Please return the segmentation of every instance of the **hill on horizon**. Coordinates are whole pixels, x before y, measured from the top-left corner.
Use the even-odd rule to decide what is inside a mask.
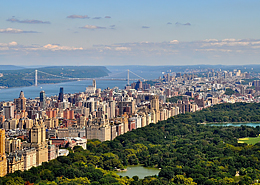
[[[0,71],[5,70],[15,70],[26,69],[24,67],[13,65],[0,65]]]

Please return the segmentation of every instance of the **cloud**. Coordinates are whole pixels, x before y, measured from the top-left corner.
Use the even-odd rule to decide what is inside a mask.
[[[29,61],[26,57],[32,57],[32,61],[35,61],[35,57],[40,60],[46,60],[46,56],[52,58],[54,63],[56,57],[62,61],[75,61],[74,58],[78,58],[80,62],[84,59],[93,57],[92,63],[93,65],[98,63],[95,57],[103,58],[104,62],[109,61],[118,61],[118,64],[125,62],[132,62],[134,61],[138,64],[144,64],[144,60],[149,65],[156,65],[159,61],[161,65],[169,64],[172,65],[176,64],[181,65],[196,63],[203,64],[234,64],[250,62],[259,63],[260,51],[260,39],[227,39],[219,40],[210,38],[204,40],[188,41],[172,40],[161,42],[150,42],[152,41],[134,42],[119,43],[104,45],[95,45],[91,48],[83,48],[79,46],[74,47],[69,45],[65,46],[54,43],[47,43],[43,45],[21,45],[15,41],[7,43],[0,43],[0,57],[3,56],[10,61],[11,59],[15,57],[15,59],[25,57],[26,62]]]
[[[6,51],[10,49],[7,47],[1,47],[0,45],[0,51]]]
[[[204,43],[200,46],[203,47],[209,47],[211,46],[220,47],[239,46],[245,46],[257,44],[260,44],[260,42],[256,41],[258,42],[251,41],[253,42],[247,41],[249,40],[233,39],[224,39],[220,41],[216,39],[211,39],[210,42],[208,38],[207,40],[203,40],[207,43]]]
[[[232,50],[224,49],[195,49],[195,51],[209,52],[232,52]]]
[[[213,39],[207,39],[205,40],[200,40],[196,41],[184,42],[176,40],[165,42],[150,42],[146,41],[142,42],[122,43],[118,43],[113,45],[99,45],[93,46],[100,51],[104,51],[112,53],[119,51],[124,51],[129,55],[135,56],[142,55],[150,56],[152,55],[156,55],[160,56],[165,55],[165,56],[170,55],[178,55],[184,57],[195,52],[197,56],[200,54],[206,56],[210,58],[210,55],[216,55],[223,56],[227,55],[229,56],[236,55],[240,53],[252,55],[256,53],[260,54],[260,40],[252,39],[225,39],[221,40]]]
[[[111,18],[111,16],[106,16],[103,18]]]
[[[86,29],[93,29],[91,30],[100,29],[106,29],[106,27],[102,27],[93,25],[86,25],[82,27],[79,28]]]
[[[172,44],[179,44],[179,41],[177,40],[173,40],[169,42]]]
[[[118,51],[131,51],[131,48],[127,47],[116,47],[115,50]]]
[[[6,43],[0,43],[0,46],[16,46],[17,44],[17,42],[13,41],[14,42]]]
[[[170,22],[166,23],[169,24],[173,24]]]
[[[113,44],[109,45],[93,45],[93,48],[89,48],[85,49],[82,47],[66,46],[60,45],[56,43],[51,43],[43,45],[31,45],[29,46],[21,45],[14,41],[7,43],[0,43],[0,55],[4,54],[9,53],[9,55],[19,52],[23,54],[35,54],[39,55],[43,52],[50,52],[52,53],[60,51],[60,52],[65,51],[87,53],[93,56],[110,57],[114,56],[115,58],[119,56],[122,57],[163,57],[172,56],[177,57],[186,58],[190,57],[190,60],[193,60],[193,57],[212,59],[213,56],[219,56],[226,60],[229,57],[236,57],[239,55],[247,56],[260,55],[260,39],[225,39],[221,40],[213,39],[204,39],[206,40],[188,41],[190,42],[184,41],[175,40],[160,42],[154,42],[146,41],[140,42],[118,43]],[[98,29],[96,26],[87,25],[87,29]]]
[[[7,51],[11,49],[15,50],[18,44],[16,43],[18,42],[13,41],[9,43],[0,43],[0,51]]]
[[[13,41],[14,42],[6,43],[0,43],[0,50],[3,51],[10,50],[8,49],[14,47],[18,45],[17,42]]]
[[[175,25],[178,26],[190,26],[192,25],[188,22],[184,24],[180,23],[181,22],[176,22]]]
[[[87,19],[91,18],[87,16],[89,15],[69,15],[71,16],[67,16],[67,18],[76,19]]]
[[[221,40],[224,42],[231,42],[240,41],[242,39],[236,39],[230,38],[232,39],[225,39]]]
[[[48,50],[54,51],[63,50],[68,50],[66,51],[73,50],[83,50],[83,49],[81,46],[80,48],[65,46],[61,46],[57,44],[49,44],[45,45],[39,49]]]
[[[260,45],[260,41],[254,41],[250,43],[253,45],[257,44]]]
[[[27,46],[23,45],[19,45],[17,42],[13,41],[14,42],[6,43],[0,43],[0,50],[19,51],[29,52],[30,51],[70,51],[79,50],[83,50],[83,48],[81,47],[66,46],[62,46],[58,44],[47,44],[42,46],[36,45]]]
[[[36,31],[25,31],[20,29],[8,28],[6,29],[0,29],[0,33],[10,33],[14,34],[27,33],[40,33]]]
[[[17,44],[17,42],[13,41],[14,42],[10,42],[9,45],[10,46],[16,46]]]
[[[259,46],[252,46],[253,49],[259,49],[260,48],[260,44]]]
[[[29,20],[30,19],[23,20],[19,20],[15,18],[10,18],[5,21],[7,21],[21,23],[36,24],[50,24],[50,22],[48,21],[34,20],[35,19]]]
[[[101,17],[95,17],[92,19],[101,19]]]
[[[209,42],[217,42],[219,40],[215,39],[206,39],[202,41]]]
[[[151,28],[147,26],[143,26],[141,27],[145,29],[149,28]]]

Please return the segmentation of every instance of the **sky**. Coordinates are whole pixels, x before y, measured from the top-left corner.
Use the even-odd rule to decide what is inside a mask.
[[[172,65],[223,64],[229,65],[260,64],[260,15],[259,10],[260,0],[209,0],[131,0],[127,1],[121,0],[46,0],[42,1],[28,0],[13,0],[11,1],[2,1],[0,8],[0,65],[121,65]]]

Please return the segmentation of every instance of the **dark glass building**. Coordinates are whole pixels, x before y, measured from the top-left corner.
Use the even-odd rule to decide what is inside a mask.
[[[61,102],[63,102],[63,87],[60,87],[60,90],[58,100]]]

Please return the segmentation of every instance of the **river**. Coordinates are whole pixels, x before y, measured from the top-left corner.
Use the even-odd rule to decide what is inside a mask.
[[[64,88],[64,93],[71,93],[84,92],[87,86],[93,85],[92,84],[92,80],[84,80],[82,81],[73,81],[54,84],[38,84],[38,86],[20,87],[4,89],[0,89],[0,102],[3,101],[13,101],[14,99],[19,97],[20,91],[24,91],[25,98],[32,98],[39,97],[40,91],[44,90],[47,97],[48,96],[58,95],[59,91],[59,88],[62,87]],[[106,89],[104,88],[111,87],[109,88],[117,87],[120,89],[124,88],[127,82],[125,81],[120,81],[96,80],[97,88]]]
[[[127,176],[131,178],[134,176],[138,176],[141,180],[142,179],[147,176],[159,175],[157,174],[161,171],[157,168],[144,167],[140,165],[136,165],[134,166],[127,166],[127,171],[116,172],[118,173],[116,174],[123,176]]]
[[[35,97],[39,97],[40,91],[44,90],[47,97],[48,96],[58,95],[60,86],[64,88],[64,93],[71,93],[84,92],[86,87],[92,85],[92,80],[83,80],[81,81],[73,81],[54,84],[39,84],[39,81],[37,87],[33,86],[25,87],[19,87],[4,89],[0,89],[0,102],[3,101],[13,101],[14,99],[19,97],[20,91],[24,91],[25,98],[29,98],[34,99]],[[101,80],[96,80],[96,81],[97,88],[106,89],[108,86],[109,88],[118,87],[119,89],[123,89],[127,83],[126,81],[107,80],[103,80],[99,79]],[[142,68],[142,72],[137,65],[135,68],[131,69],[135,74],[137,74],[146,79],[149,80],[157,78],[162,75],[160,70],[156,71],[151,71],[147,69]],[[126,69],[129,68],[124,66],[118,67],[109,66],[107,67],[111,72],[107,78],[127,78],[127,74]],[[137,77],[132,74],[130,74],[130,78],[136,79]],[[130,83],[132,83],[131,80]]]

